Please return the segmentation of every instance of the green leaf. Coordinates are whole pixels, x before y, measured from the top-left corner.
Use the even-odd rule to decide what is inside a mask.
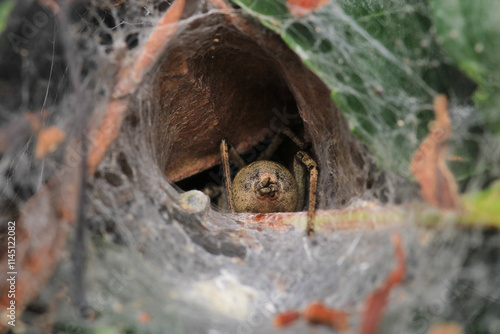
[[[461,222],[467,225],[479,226],[483,225],[500,228],[500,181],[497,181],[487,189],[483,191],[463,196],[463,202],[466,212],[460,219]]]
[[[15,2],[14,0],[7,0],[0,3],[0,34],[5,28],[7,23],[7,19],[11,11],[14,6]]]
[[[500,10],[500,1],[494,0],[479,0],[475,1],[461,0],[430,0],[432,15],[438,36],[440,42],[450,58],[471,78],[478,84],[479,88],[474,96],[476,104],[485,121],[491,130],[498,134],[500,133],[500,115],[498,108],[500,101],[500,25],[498,21],[498,14]]]

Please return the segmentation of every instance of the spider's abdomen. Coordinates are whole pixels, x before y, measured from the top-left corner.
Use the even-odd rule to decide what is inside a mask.
[[[272,161],[256,161],[241,169],[233,180],[233,196],[236,212],[252,212],[256,213],[285,212],[294,211],[297,204],[297,185],[295,179],[290,171],[280,164]]]

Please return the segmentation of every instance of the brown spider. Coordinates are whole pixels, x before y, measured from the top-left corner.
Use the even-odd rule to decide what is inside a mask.
[[[273,154],[283,139],[280,134],[276,135],[268,146],[255,161],[247,165],[232,146],[229,146],[226,139],[222,140],[220,147],[228,204],[231,213],[238,212],[251,212],[260,213],[299,211],[303,208],[306,188],[305,175],[308,170],[310,178],[309,187],[309,199],[307,229],[307,234],[311,236],[314,232],[314,225],[313,221],[315,210],[318,172],[316,163],[309,154],[305,152],[306,146],[290,129],[286,128],[280,132],[288,137],[301,149],[295,154],[293,174],[281,164],[268,160]],[[239,170],[231,183],[229,162],[229,155]]]

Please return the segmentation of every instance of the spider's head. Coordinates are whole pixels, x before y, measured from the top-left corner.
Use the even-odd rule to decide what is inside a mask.
[[[292,174],[285,167],[278,163],[270,161],[256,161],[241,169],[233,180],[233,195],[236,212],[253,212],[257,213],[284,212],[294,211],[297,203],[297,187],[296,182]]]

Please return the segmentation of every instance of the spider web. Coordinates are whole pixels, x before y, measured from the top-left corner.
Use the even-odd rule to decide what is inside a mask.
[[[395,264],[391,232],[401,234],[407,255],[407,279],[394,293],[380,332],[387,333],[425,333],[435,321],[457,321],[470,331],[472,325],[486,333],[493,332],[500,312],[498,256],[485,256],[498,253],[499,236],[495,233],[463,232],[450,225],[437,230],[427,229],[424,223],[446,220],[435,210],[427,208],[395,213],[401,223],[390,227],[370,215],[365,219],[379,228],[325,233],[310,241],[298,230],[281,232],[245,225],[211,208],[206,215],[188,215],[178,206],[179,192],[166,180],[157,160],[168,159],[168,153],[158,153],[151,129],[161,108],[154,97],[151,80],[146,80],[133,98],[118,139],[111,146],[93,177],[86,181],[86,264],[81,268],[71,260],[69,245],[53,277],[19,320],[32,332],[46,325],[65,332],[210,333],[274,333],[273,315],[291,309],[303,309],[310,301],[319,300],[327,305],[356,314],[363,306],[364,298],[384,280]],[[376,155],[378,167],[387,172],[389,185],[402,178],[411,183],[409,161],[428,131],[428,123],[433,120],[432,99],[439,91],[449,94],[454,137],[450,147],[461,160],[451,165],[464,190],[481,188],[498,175],[499,143],[472,102],[476,85],[462,73],[438,43],[430,5],[421,1],[333,1],[302,19],[291,16],[282,1],[234,1],[282,38],[332,90],[332,98],[346,116],[352,131]],[[69,138],[77,137],[91,117],[103,115],[117,71],[117,63],[130,64],[169,5],[162,1],[129,2],[116,6],[102,2],[78,3],[71,10],[66,27],[40,3],[20,0],[10,17],[25,18],[37,28],[35,37],[23,36],[22,23],[11,22],[4,31],[1,65],[1,88],[8,84],[15,88],[1,94],[2,134],[8,134],[8,144],[0,160],[1,224],[19,217],[19,208],[63,167],[67,142],[40,161],[34,158],[36,140],[22,114],[27,110],[48,110],[48,116],[41,118],[41,124],[62,128]],[[292,334],[310,330],[301,322],[287,330]],[[84,286],[74,285],[75,267],[84,278]],[[84,293],[84,303],[74,305],[76,290]],[[70,227],[70,246],[78,238],[74,228]],[[63,295],[64,299],[55,310],[49,307]],[[9,32],[23,38],[13,45]],[[351,325],[356,329],[361,320],[354,316]],[[331,333],[330,329],[319,327],[317,333]],[[216,9],[198,15],[221,14]],[[48,321],[45,314],[55,315]]]

